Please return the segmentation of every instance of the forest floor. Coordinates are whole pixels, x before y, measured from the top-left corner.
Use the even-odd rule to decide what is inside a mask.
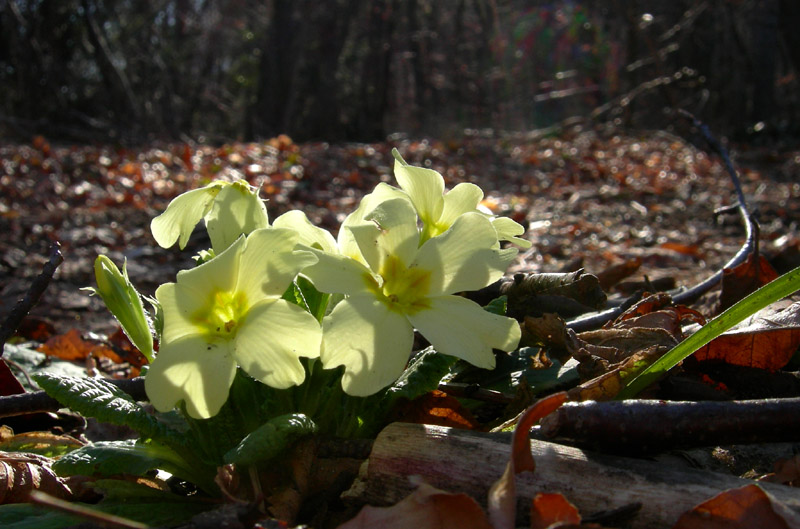
[[[562,272],[583,268],[594,275],[624,262],[640,266],[627,280],[674,280],[675,287],[690,287],[717,271],[742,245],[745,231],[737,212],[716,214],[715,210],[737,204],[734,190],[721,159],[672,135],[660,132],[637,133],[574,132],[540,139],[471,137],[446,141],[397,137],[384,143],[362,144],[293,143],[286,136],[259,143],[232,143],[220,146],[164,144],[132,149],[103,145],[57,146],[38,136],[29,144],[0,144],[0,316],[10,311],[48,259],[50,245],[58,240],[65,260],[32,315],[53,323],[52,332],[62,333],[74,327],[84,332],[109,333],[115,326],[99,300],[79,289],[93,285],[93,260],[103,253],[119,264],[126,258],[129,275],[143,294],[152,295],[158,284],[174,280],[176,271],[191,266],[191,254],[207,245],[198,229],[187,251],[159,249],[149,232],[149,222],[178,194],[215,178],[244,178],[261,189],[271,218],[293,208],[304,210],[312,221],[334,232],[345,215],[380,181],[393,183],[391,148],[397,147],[409,163],[434,168],[444,175],[448,188],[462,181],[477,183],[486,193],[484,205],[525,225],[533,248],[521,254],[509,271]],[[734,146],[731,151],[749,208],[759,221],[761,249],[780,273],[795,267],[800,259],[800,152]],[[627,293],[625,283],[615,286],[610,295]]]

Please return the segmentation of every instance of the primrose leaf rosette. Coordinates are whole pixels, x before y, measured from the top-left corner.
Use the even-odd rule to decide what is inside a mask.
[[[167,283],[157,288],[156,297],[164,313],[164,325],[159,352],[146,375],[145,386],[148,397],[158,411],[168,411],[183,399],[189,415],[195,418],[206,418],[216,415],[226,400],[238,365],[250,376],[272,387],[281,389],[302,383],[306,373],[298,357],[318,358],[321,339],[320,325],[312,315],[280,298],[300,270],[318,260],[310,251],[294,250],[300,237],[295,230],[276,228],[255,230],[247,237],[240,237],[226,250],[213,259],[193,269],[179,272],[176,283]]]
[[[244,179],[232,182],[216,181],[204,187],[185,192],[172,200],[165,211],[151,221],[151,231],[157,243],[162,247],[167,248],[178,242],[181,249],[185,248],[192,231],[201,220],[205,220],[212,247],[217,254],[222,252],[237,240],[239,236],[268,226],[268,215],[264,203],[258,196],[257,190],[253,189]]]
[[[515,320],[484,311],[479,305],[454,293],[482,288],[501,277],[518,250],[499,248],[496,232],[488,218],[478,213],[465,213],[458,217],[447,231],[421,244],[416,213],[407,198],[393,198],[380,203],[359,223],[352,223],[347,226],[366,264],[346,255],[314,250],[320,261],[302,271],[320,291],[347,295],[323,321],[323,339],[320,359],[326,369],[344,365],[343,389],[352,396],[368,396],[389,385],[401,375],[410,355],[415,327],[439,352],[461,358],[481,368],[493,368],[495,364],[492,348],[511,351],[517,347],[521,330]]]
[[[495,230],[497,239],[501,241],[509,241],[523,248],[531,248],[531,242],[516,236],[523,234],[525,227],[506,217],[496,217],[482,212],[479,208],[480,202],[484,199],[484,194],[480,187],[471,183],[463,182],[458,184],[446,193],[444,178],[435,170],[408,165],[396,149],[391,152],[395,158],[394,173],[400,188],[405,191],[413,204],[423,224],[421,243],[441,234],[451,227],[457,218],[465,212],[478,212],[490,219]]]

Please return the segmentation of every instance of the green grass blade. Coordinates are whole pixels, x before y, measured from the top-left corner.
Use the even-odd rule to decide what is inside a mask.
[[[679,344],[627,383],[617,397],[620,400],[634,397],[642,390],[660,378],[670,369],[680,362],[717,337],[756,312],[800,289],[800,266],[767,284],[740,301],[709,322],[694,334]]]

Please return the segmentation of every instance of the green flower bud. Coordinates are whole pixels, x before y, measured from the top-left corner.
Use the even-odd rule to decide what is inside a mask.
[[[125,262],[121,272],[111,260],[105,255],[99,255],[96,260],[94,266],[97,288],[88,288],[93,292],[101,297],[107,307],[120,324],[124,332],[135,346],[152,362],[153,358],[153,340],[146,313],[143,307],[140,296],[128,278]]]

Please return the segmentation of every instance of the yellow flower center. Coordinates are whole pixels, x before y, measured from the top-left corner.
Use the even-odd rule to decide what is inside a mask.
[[[425,308],[429,308],[428,295],[430,288],[430,282],[431,272],[414,267],[406,267],[396,256],[389,256],[380,268],[379,275],[384,279],[383,284],[379,289],[379,293],[385,297],[390,307],[400,312],[411,314]]]
[[[191,319],[199,326],[209,335],[229,339],[235,335],[236,331],[247,311],[247,298],[244,292],[232,292],[215,290],[210,293],[208,305],[196,313]]]

